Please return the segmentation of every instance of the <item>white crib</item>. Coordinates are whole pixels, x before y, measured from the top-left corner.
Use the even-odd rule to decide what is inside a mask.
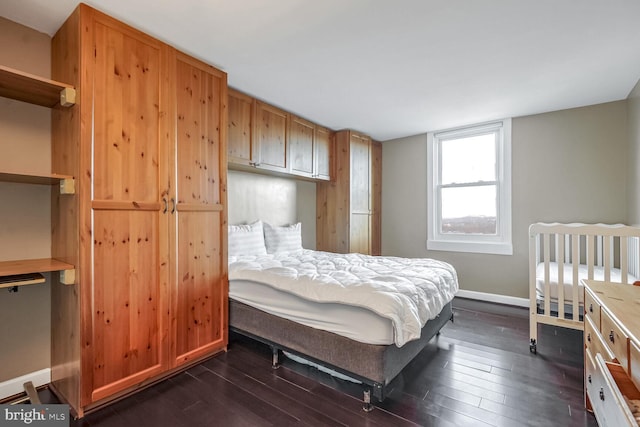
[[[634,283],[640,276],[640,228],[617,224],[586,224],[534,223],[529,228],[529,271],[530,293],[530,352],[537,353],[537,324],[542,323],[575,329],[584,330],[583,321],[584,290],[580,281],[584,279],[590,279],[629,284]]]

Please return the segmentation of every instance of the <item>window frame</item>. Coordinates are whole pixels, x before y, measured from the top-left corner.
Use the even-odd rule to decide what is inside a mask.
[[[432,250],[507,255],[513,255],[512,232],[511,179],[511,118],[428,133],[427,138],[427,149],[428,181],[427,185],[428,223],[427,249]],[[496,184],[496,235],[441,233],[441,188],[442,169],[441,144],[446,140],[484,134],[495,131],[498,135],[496,143],[496,181],[487,182],[488,185]],[[474,184],[468,183],[470,185],[456,184],[455,187],[470,187]],[[452,189],[453,185],[443,186]]]

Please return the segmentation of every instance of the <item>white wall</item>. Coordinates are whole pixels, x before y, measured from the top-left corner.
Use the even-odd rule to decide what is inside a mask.
[[[273,225],[286,225],[298,222],[302,222],[302,243],[304,248],[315,249],[316,245],[316,187],[315,183],[291,179],[237,171],[228,171],[228,224],[237,224],[248,223],[260,219]]]
[[[628,98],[628,115],[627,115],[629,134],[628,172],[627,179],[628,220],[630,224],[640,225],[640,80],[638,82]]]
[[[427,170],[426,134],[391,141],[383,142],[382,254],[410,257],[431,257],[448,261],[456,267],[462,289],[524,298],[528,298],[528,225],[537,221],[583,222],[626,222],[626,191],[627,121],[626,100],[587,107],[516,118],[512,122],[512,213],[514,254],[509,256],[426,251]]]

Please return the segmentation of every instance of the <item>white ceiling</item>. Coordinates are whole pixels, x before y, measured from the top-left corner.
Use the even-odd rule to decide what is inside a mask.
[[[228,72],[229,85],[333,129],[353,128],[382,141],[461,125],[625,99],[640,77],[640,0],[481,0],[225,0],[90,0],[86,3],[212,64]],[[77,4],[78,0],[0,0],[0,15],[52,36]]]

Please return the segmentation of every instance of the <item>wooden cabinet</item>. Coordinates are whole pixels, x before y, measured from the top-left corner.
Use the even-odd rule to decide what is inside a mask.
[[[354,252],[377,255],[379,254],[380,185],[378,181],[380,177],[380,161],[381,151],[369,137],[347,130],[336,133],[335,162],[335,180],[327,183],[319,183],[317,187],[317,249],[341,253]]]
[[[288,131],[287,127],[288,113],[275,107],[260,101],[256,101],[254,127],[255,142],[258,153],[255,165],[263,169],[279,172],[288,172],[288,150],[287,146],[288,142],[287,135]]]
[[[290,173],[295,175],[302,176],[319,180],[329,180],[331,176],[331,162],[332,132],[313,123],[293,115],[290,115],[289,126],[289,143]]]
[[[332,174],[332,164],[334,140],[334,133],[329,129],[316,125],[315,129],[314,148],[314,173],[313,178],[327,181],[331,180]]]
[[[51,108],[67,108],[74,105],[76,92],[72,85],[44,78],[0,65],[0,96]],[[72,285],[75,280],[75,274],[74,265],[57,258],[52,254],[53,258],[41,259],[15,260],[0,262],[0,288],[4,288],[37,283],[43,283],[44,279],[39,273],[58,271],[62,272],[60,282]],[[75,182],[72,175],[62,175],[57,173],[47,174],[35,174],[30,171],[23,173],[8,172],[0,171],[0,182],[58,186],[59,190],[53,193],[72,199],[75,192]]]
[[[72,215],[53,218],[59,236],[53,242],[54,249],[79,266],[78,290],[54,292],[51,319],[56,319],[52,352],[52,385],[81,416],[84,410],[164,376],[181,365],[224,349],[227,343],[226,296],[226,74],[84,5],[80,5],[53,38],[53,75],[73,81],[80,90],[79,104],[68,112],[56,111],[53,122],[52,157],[55,168],[79,178],[76,202],[55,201]]]
[[[258,153],[257,152],[253,135],[253,127],[255,111],[255,100],[249,96],[229,88],[228,93],[228,113],[229,117],[228,126],[228,163],[249,166],[255,166]]]
[[[289,125],[289,136],[290,172],[293,174],[310,177],[314,177],[315,159],[315,124],[295,116],[290,116]]]
[[[625,399],[640,400],[640,373],[636,371],[640,365],[640,354],[637,350],[640,342],[640,320],[637,314],[637,303],[640,299],[640,287],[623,284],[584,280],[585,288],[585,371],[585,402],[588,409],[592,409],[600,426],[637,426],[634,416]]]
[[[228,161],[231,168],[264,173],[274,173],[281,176],[290,175],[316,180],[330,180],[332,171],[333,132],[327,129],[237,91],[229,89]]]

